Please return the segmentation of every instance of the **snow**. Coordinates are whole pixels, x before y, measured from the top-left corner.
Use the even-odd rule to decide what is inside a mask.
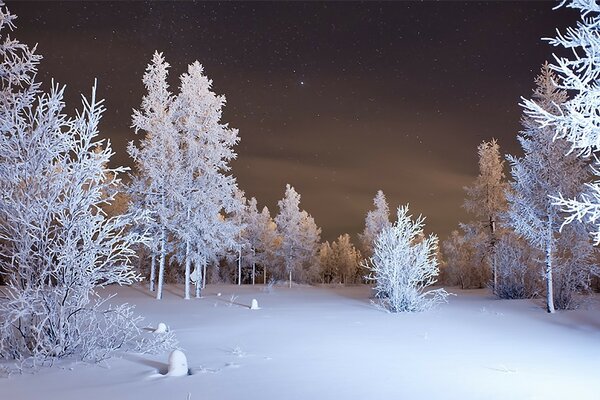
[[[168,371],[167,375],[175,377],[188,375],[188,364],[187,359],[184,353],[180,350],[174,350],[169,354],[168,365]]]
[[[168,332],[168,328],[166,324],[162,322],[160,322],[157,327],[153,332],[158,334],[160,333],[164,333]]]
[[[173,330],[189,360],[190,375],[175,379],[159,376],[167,371],[166,355],[125,355],[100,366],[62,361],[35,374],[12,375],[0,381],[2,399],[32,399],[44,394],[44,399],[182,399],[243,399],[400,399],[576,399],[597,398],[597,372],[600,367],[600,296],[592,297],[586,308],[575,311],[560,311],[553,315],[545,313],[542,300],[497,300],[486,290],[463,291],[449,287],[456,294],[434,311],[410,314],[390,314],[375,309],[369,302],[370,286],[341,287],[275,286],[269,294],[262,286],[207,285],[202,299],[182,300],[183,286],[166,285],[163,300],[157,302],[144,286],[107,287],[102,294],[118,292],[117,301],[133,304],[151,326],[163,321]],[[253,298],[263,307],[259,314],[246,311]]]

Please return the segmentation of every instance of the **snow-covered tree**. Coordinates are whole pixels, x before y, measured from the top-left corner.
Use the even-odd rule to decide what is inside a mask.
[[[264,207],[261,212],[258,212],[257,201],[253,196],[248,202],[244,216],[244,229],[242,233],[248,245],[245,259],[248,266],[252,267],[252,282],[255,283],[256,264],[263,268],[263,278],[266,277],[266,268],[273,266],[273,253],[275,250],[277,239],[276,227],[274,222],[267,207]]]
[[[553,202],[552,196],[559,193],[568,197],[573,197],[579,194],[590,177],[590,170],[586,161],[569,152],[569,144],[565,139],[555,138],[555,131],[552,126],[540,124],[526,114],[522,120],[523,128],[518,138],[524,153],[523,157],[508,156],[513,177],[512,190],[508,195],[510,205],[508,213],[509,222],[516,232],[528,240],[530,244],[544,253],[544,275],[546,282],[546,304],[548,313],[554,312],[555,306],[553,296],[553,270],[557,261],[556,254],[561,234],[560,230],[564,220],[563,212]],[[536,87],[533,93],[533,101],[544,110],[551,110],[562,105],[567,100],[567,94],[556,87],[554,75],[546,63],[536,81]],[[590,241],[585,234],[575,239],[579,242],[586,243],[591,247]],[[575,228],[573,234],[584,231]]]
[[[150,283],[150,290],[154,289],[155,248],[158,252],[159,268],[156,298],[161,300],[167,254],[170,252],[168,240],[172,231],[174,219],[177,211],[175,206],[174,189],[179,188],[178,171],[182,162],[177,132],[173,122],[171,107],[173,100],[173,96],[168,87],[167,78],[169,65],[161,53],[155,52],[151,61],[143,77],[143,83],[148,93],[143,97],[140,110],[134,110],[132,118],[136,133],[142,131],[146,133],[137,146],[134,142],[129,142],[128,151],[136,165],[136,174],[132,176],[130,191],[132,198],[132,209],[140,209],[148,211],[153,219],[145,227],[149,232],[153,243],[152,267]]]
[[[300,210],[300,196],[293,187],[287,184],[284,198],[278,202],[279,212],[275,219],[278,235],[280,238],[280,244],[277,249],[276,253],[281,262],[288,279],[290,287],[292,281],[293,275],[297,275],[301,279],[305,279],[315,271],[310,270],[317,262],[317,252],[320,240],[320,234],[321,230],[316,225],[313,218],[306,211]]]
[[[338,274],[337,267],[333,256],[333,252],[329,241],[325,241],[319,245],[318,253],[321,279],[322,283],[332,283]]]
[[[385,196],[382,190],[379,190],[376,194],[373,200],[374,210],[369,210],[365,218],[365,227],[363,231],[359,236],[359,240],[365,257],[370,257],[372,254],[375,241],[378,236],[384,228],[391,226],[390,219],[390,213],[388,204]]]
[[[488,236],[469,224],[461,224],[461,233],[457,229],[451,233],[450,237],[442,242],[442,252],[445,260],[444,283],[452,285],[460,285],[462,289],[485,288],[489,281],[489,270],[480,267],[486,256],[484,243],[487,243]]]
[[[537,262],[542,256],[539,251],[531,247],[528,242],[521,238],[512,231],[506,230],[500,237],[497,244],[497,269],[498,277],[496,293],[498,297],[505,299],[517,299],[530,298],[538,295],[540,286],[541,277],[539,273],[539,267]]]
[[[598,111],[600,104],[600,88],[598,84],[600,69],[597,56],[600,49],[600,5],[594,0],[571,0],[562,2],[561,5],[579,10],[582,17],[575,27],[568,28],[565,33],[560,33],[554,38],[547,39],[551,45],[563,47],[570,50],[571,58],[554,55],[555,63],[550,66],[557,74],[557,87],[573,94],[564,104],[541,104],[535,99],[524,99],[525,112],[543,128],[548,127],[554,132],[554,137],[566,139],[571,145],[571,151],[585,158],[600,150],[600,115]],[[552,194],[557,202],[567,214],[566,223],[576,220],[588,222],[596,226],[594,234],[596,244],[600,244],[600,179],[586,184],[585,190],[582,194],[557,192]],[[599,176],[600,164],[595,161],[594,173]]]
[[[109,144],[98,139],[98,125],[104,109],[101,100],[97,100],[95,85],[90,99],[83,98],[81,110],[72,118],[64,113],[63,88],[53,83],[49,93],[43,93],[35,81],[36,68],[39,58],[23,45],[5,36],[0,51],[5,53],[0,65],[0,85],[2,89],[0,112],[0,190],[2,197],[0,204],[0,269],[4,275],[6,284],[0,291],[0,358],[40,361],[70,356],[93,361],[103,360],[117,350],[147,351],[172,344],[171,335],[145,339],[130,305],[111,306],[97,294],[97,289],[112,284],[129,284],[139,279],[131,267],[135,244],[148,239],[130,228],[134,221],[145,216],[130,214],[108,217],[102,208],[113,201],[122,168],[107,169],[108,162],[113,153]],[[0,12],[0,31],[11,28],[14,17],[3,8]]]
[[[413,221],[412,216],[408,215],[408,206],[400,206],[397,213],[397,221],[391,226],[383,229],[376,240],[373,255],[370,260],[369,267],[371,273],[369,278],[375,282],[374,288],[378,305],[391,312],[410,312],[426,310],[432,308],[435,304],[446,301],[448,293],[443,289],[425,290],[436,282],[436,277],[439,273],[438,264],[436,257],[438,238],[432,234],[427,237],[423,235],[424,218],[420,216]]]
[[[505,194],[507,187],[503,170],[504,162],[500,156],[499,146],[496,139],[487,142],[483,142],[478,146],[479,164],[479,174],[472,186],[464,188],[467,195],[463,207],[477,218],[478,231],[487,233],[488,239],[481,243],[486,249],[486,260],[490,265],[492,272],[494,293],[497,285],[497,264],[495,258],[495,245],[497,241],[497,229],[499,216],[505,211],[507,206]]]
[[[223,218],[233,213],[243,213],[243,200],[237,196],[238,190],[235,178],[229,174],[231,161],[236,157],[233,147],[239,142],[238,130],[221,123],[222,109],[225,104],[225,97],[216,95],[211,89],[212,83],[203,73],[203,67],[196,61],[188,66],[188,71],[180,76],[180,92],[172,103],[170,112],[177,135],[179,164],[173,166],[172,174],[178,187],[171,188],[175,212],[173,228],[177,244],[177,257],[185,266],[185,298],[189,300],[190,292],[191,265],[196,267],[196,296],[200,297],[200,268],[205,266],[208,260],[216,259],[218,252],[235,247],[242,227],[234,218]]]
[[[358,275],[360,259],[360,255],[351,242],[350,236],[347,234],[342,234],[330,246],[331,254],[330,252],[329,268],[333,274],[332,279],[344,284],[348,283],[353,283],[356,279]]]

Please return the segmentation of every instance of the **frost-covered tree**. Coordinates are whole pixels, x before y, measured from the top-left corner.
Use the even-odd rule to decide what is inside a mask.
[[[211,89],[212,81],[204,75],[202,66],[196,61],[188,66],[188,71],[180,76],[180,92],[173,102],[168,114],[172,117],[178,143],[178,156],[179,164],[173,166],[171,186],[176,182],[177,186],[170,189],[173,195],[173,204],[176,211],[173,216],[173,230],[177,244],[177,257],[185,267],[185,298],[189,299],[190,291],[191,265],[196,267],[196,296],[200,298],[200,270],[209,261],[217,258],[217,252],[234,247],[242,227],[234,218],[223,217],[243,210],[242,199],[237,197],[238,188],[235,178],[229,174],[231,168],[229,164],[236,156],[233,148],[239,141],[238,130],[221,123],[222,109],[225,104],[225,97],[216,95]]]
[[[528,242],[517,235],[512,231],[506,230],[500,237],[497,244],[498,284],[496,292],[497,296],[504,299],[516,299],[531,298],[538,295],[540,286],[541,277],[539,273],[538,261],[542,256],[538,250],[530,246]]]
[[[478,146],[479,164],[479,174],[472,185],[464,188],[467,195],[463,207],[477,218],[477,227],[479,232],[484,232],[488,237],[487,241],[481,242],[485,249],[487,255],[486,260],[490,265],[492,272],[494,293],[497,285],[497,264],[495,258],[495,245],[498,239],[497,230],[499,217],[505,211],[507,206],[505,194],[507,187],[503,170],[504,162],[500,156],[499,146],[496,139],[487,142],[483,142]]]
[[[97,289],[112,284],[129,284],[139,279],[131,267],[135,244],[148,239],[130,228],[132,222],[144,216],[128,214],[108,217],[102,208],[114,200],[120,172],[125,168],[106,168],[113,153],[109,144],[98,139],[98,125],[104,109],[101,100],[97,100],[95,85],[90,99],[83,98],[81,110],[72,118],[64,113],[63,88],[53,83],[49,93],[43,93],[35,81],[36,68],[39,58],[23,45],[5,36],[0,52],[7,52],[0,65],[0,85],[2,89],[0,112],[0,190],[2,197],[0,204],[0,269],[4,274],[6,285],[0,291],[0,358],[39,361],[70,356],[93,361],[103,360],[117,350],[147,351],[172,344],[171,335],[146,339],[139,326],[140,320],[128,305],[112,306],[98,295]],[[3,8],[0,12],[0,31],[11,28],[14,17]]]
[[[351,242],[350,236],[347,234],[342,234],[331,245],[331,263],[334,267],[336,274],[335,279],[341,283],[353,283],[357,277],[359,268],[360,259],[360,255]]]
[[[544,253],[544,276],[546,283],[546,305],[548,313],[554,312],[555,306],[553,296],[553,270],[557,262],[556,255],[561,234],[560,232],[564,219],[563,213],[551,197],[559,193],[568,197],[573,197],[580,193],[590,176],[588,163],[573,153],[569,153],[569,144],[565,139],[555,138],[555,131],[552,126],[540,124],[526,114],[522,120],[523,129],[518,138],[524,153],[523,157],[508,156],[513,177],[512,190],[508,195],[510,205],[508,215],[509,223],[516,232],[528,240],[530,244]],[[555,77],[546,63],[536,81],[536,86],[532,97],[535,104],[545,110],[550,110],[563,104],[567,98],[566,93],[555,86]],[[575,238],[579,242],[591,244],[586,235]],[[584,231],[576,229],[573,234]]]
[[[450,237],[442,242],[442,252],[445,260],[444,283],[452,285],[460,285],[461,289],[484,288],[489,281],[489,274],[487,269],[480,267],[486,256],[484,243],[487,243],[488,236],[469,224],[461,224],[461,231],[456,230],[451,233]]]
[[[557,74],[556,81],[558,88],[573,93],[571,97],[561,105],[540,104],[536,99],[524,99],[525,112],[543,127],[548,127],[553,130],[555,137],[566,139],[571,145],[571,151],[585,158],[600,149],[600,115],[598,111],[600,104],[600,88],[598,84],[600,69],[598,62],[598,53],[600,49],[600,5],[594,0],[571,0],[562,2],[561,5],[579,10],[582,16],[576,27],[568,28],[565,33],[560,33],[554,38],[547,39],[551,45],[563,47],[571,51],[571,58],[554,55],[555,63],[550,66]],[[557,192],[552,195],[557,197],[556,201],[568,215],[566,221],[571,222],[575,220],[585,221],[596,226],[594,234],[596,244],[600,244],[600,179],[586,184],[585,191],[581,194]],[[596,176],[600,175],[600,165],[596,160],[594,170]]]
[[[318,251],[319,263],[321,274],[321,279],[322,283],[332,283],[337,275],[338,277],[337,265],[335,262],[330,242],[326,241],[321,243]]]
[[[161,300],[166,261],[169,250],[169,236],[172,232],[174,220],[177,211],[175,204],[175,189],[179,188],[178,171],[182,162],[179,147],[178,134],[173,122],[171,106],[173,101],[173,96],[168,87],[167,78],[169,65],[161,53],[155,52],[151,61],[143,77],[143,83],[148,93],[143,97],[140,109],[133,112],[132,120],[136,133],[146,132],[137,146],[134,142],[129,142],[128,151],[135,163],[136,174],[132,176],[130,191],[132,198],[132,209],[141,209],[149,212],[153,220],[143,227],[148,230],[152,236],[152,267],[150,283],[150,290],[154,289],[154,272],[156,255],[153,250],[158,250],[159,264],[158,280],[156,297]]]
[[[378,236],[384,228],[391,226],[390,219],[390,213],[388,204],[385,196],[382,190],[379,190],[376,194],[373,200],[374,210],[369,210],[365,218],[365,226],[363,232],[359,235],[359,239],[364,256],[369,258],[372,254],[375,241]]]
[[[423,235],[424,218],[420,216],[414,221],[408,213],[408,206],[400,206],[397,213],[397,221],[391,226],[383,229],[376,240],[373,255],[369,261],[370,279],[376,283],[374,287],[378,305],[391,312],[410,312],[426,310],[432,308],[435,304],[446,301],[448,293],[443,289],[425,290],[436,282],[436,277],[439,273],[438,264],[436,257],[438,240],[436,236],[432,234],[427,237]]]
[[[248,202],[244,219],[244,229],[242,234],[248,244],[245,259],[247,264],[252,267],[252,282],[255,283],[256,264],[262,267],[264,278],[266,275],[266,267],[273,267],[273,253],[275,249],[277,241],[276,226],[270,215],[268,208],[264,207],[261,212],[258,212],[257,201],[253,196]]]
[[[283,266],[291,287],[293,275],[298,275],[300,279],[304,279],[313,272],[309,270],[317,263],[317,253],[321,230],[316,225],[313,218],[305,211],[300,210],[300,196],[289,183],[286,187],[284,198],[278,202],[279,212],[275,219],[278,235],[280,238],[280,243],[276,251],[278,257]]]

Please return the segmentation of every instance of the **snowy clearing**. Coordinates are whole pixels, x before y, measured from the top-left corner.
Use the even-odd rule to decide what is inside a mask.
[[[163,322],[174,331],[187,358],[191,376],[166,377],[168,354],[153,356],[127,354],[100,366],[65,361],[32,374],[14,375],[1,379],[2,399],[38,399],[42,389],[44,399],[199,399],[417,399],[597,399],[597,372],[600,367],[600,298],[594,296],[582,310],[546,314],[539,300],[496,300],[485,290],[463,291],[452,288],[450,302],[433,311],[411,314],[389,314],[376,309],[368,302],[370,287],[276,287],[270,293],[262,286],[211,285],[206,288],[203,299],[182,300],[182,286],[166,285],[163,301],[157,301],[141,286],[107,288],[105,292],[118,291],[117,301],[135,304],[151,327]],[[250,311],[251,299],[257,299],[261,309]]]

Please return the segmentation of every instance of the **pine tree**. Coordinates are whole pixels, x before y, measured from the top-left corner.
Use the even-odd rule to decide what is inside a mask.
[[[570,145],[564,139],[556,138],[554,129],[549,126],[542,126],[526,114],[522,119],[523,129],[518,138],[524,153],[523,157],[508,156],[513,177],[512,190],[508,195],[510,206],[508,214],[510,224],[516,232],[528,240],[530,244],[544,253],[544,276],[546,283],[546,306],[549,313],[555,312],[554,300],[553,275],[561,235],[560,231],[564,219],[560,208],[553,204],[552,196],[559,193],[571,197],[580,193],[590,176],[588,164],[573,153],[568,154]],[[536,81],[536,87],[533,93],[533,100],[540,107],[549,110],[566,102],[567,94],[554,85],[555,77],[546,63]],[[576,238],[579,242],[590,242],[585,236]]]
[[[174,223],[173,231],[176,238],[178,259],[185,265],[185,298],[189,299],[190,294],[191,264],[196,267],[196,296],[200,298],[200,269],[209,260],[218,258],[216,253],[235,246],[242,227],[234,218],[223,217],[236,212],[242,212],[243,204],[241,198],[236,198],[238,190],[235,178],[228,174],[231,168],[229,164],[236,156],[233,148],[239,141],[238,131],[221,123],[222,109],[225,104],[225,97],[215,95],[211,90],[212,82],[204,75],[202,66],[196,61],[188,66],[188,71],[180,76],[180,92],[172,103],[170,112],[178,139],[178,156],[179,164],[173,166],[172,174],[178,185],[170,189],[174,194],[174,207],[176,211],[173,217]]]
[[[504,163],[500,156],[499,146],[496,139],[487,142],[483,142],[478,146],[479,166],[480,172],[472,186],[464,188],[467,195],[464,205],[465,209],[475,215],[478,220],[477,224],[479,232],[485,232],[488,238],[483,244],[486,249],[487,258],[492,271],[494,293],[497,286],[497,266],[495,254],[495,248],[498,238],[497,230],[499,217],[506,209],[507,205],[505,195],[507,188],[504,172]]]
[[[135,164],[137,173],[133,175],[130,190],[132,198],[132,208],[147,210],[151,215],[152,221],[146,226],[158,248],[159,264],[157,299],[161,299],[167,255],[170,251],[168,239],[172,232],[176,209],[173,189],[179,187],[177,172],[182,162],[180,157],[178,136],[173,121],[171,107],[174,98],[168,88],[167,79],[169,65],[161,53],[155,52],[152,59],[145,72],[143,80],[147,93],[143,98],[140,110],[134,110],[132,118],[136,133],[144,131],[145,135],[137,147],[133,142],[129,142],[128,151]],[[152,265],[150,289],[154,290],[154,261]],[[153,253],[153,261],[157,255]],[[151,250],[156,248],[152,245]]]
[[[313,218],[305,211],[301,211],[299,207],[300,201],[300,196],[289,183],[286,187],[284,198],[278,202],[279,209],[279,213],[275,218],[275,223],[277,227],[277,231],[281,241],[276,251],[278,257],[284,267],[284,271],[288,278],[290,287],[292,282],[293,275],[306,275],[308,268],[313,267],[317,261],[317,256],[318,244],[320,240],[320,230],[316,225]]]
[[[368,212],[365,218],[365,227],[362,234],[359,234],[359,238],[365,257],[370,257],[372,254],[375,240],[381,231],[385,228],[390,226],[391,224],[389,219],[390,217],[389,207],[384,194],[382,190],[379,190],[373,200],[373,204],[376,208]]]

